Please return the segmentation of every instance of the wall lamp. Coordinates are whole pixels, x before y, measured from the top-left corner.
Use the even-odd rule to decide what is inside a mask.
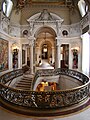
[[[77,47],[73,47],[72,46],[71,51],[78,51],[78,53],[80,49],[77,45]]]
[[[12,52],[18,52],[19,51],[19,47],[17,43],[13,43],[11,48],[12,50]]]

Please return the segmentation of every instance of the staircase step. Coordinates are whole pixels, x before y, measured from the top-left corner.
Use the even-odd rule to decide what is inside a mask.
[[[25,88],[19,87],[16,89],[25,90],[31,90],[31,88]]]
[[[21,83],[16,85],[22,85],[22,86],[27,85],[25,86],[30,86],[32,84],[26,84],[24,83],[22,84]]]
[[[32,89],[29,87],[23,87],[19,86],[15,88],[26,89]]]
[[[25,82],[29,82],[33,80],[22,80],[24,79],[20,80],[20,81]]]
[[[17,84],[16,87],[19,86],[26,87],[30,87],[30,85],[26,85],[22,84],[21,86],[21,84]]]
[[[29,86],[21,86],[17,85],[16,87],[28,88],[32,88]]]
[[[31,75],[23,75],[24,78],[33,78],[35,76]]]
[[[34,79],[21,79],[20,82],[21,80],[26,81],[32,81]]]
[[[32,80],[19,80],[21,81],[17,81],[20,82],[32,82]]]
[[[24,77],[22,79],[27,80],[34,79],[32,78],[24,78]]]
[[[32,76],[34,75],[23,75],[22,79],[17,82],[15,86],[17,89],[27,90],[31,90],[32,82],[34,77]]]
[[[33,80],[26,81],[28,80],[21,80],[17,83],[21,82],[19,83],[31,83],[32,81]]]
[[[32,81],[24,81],[22,80],[17,83],[32,83]]]
[[[29,79],[22,78],[21,80],[26,81],[24,80],[28,81],[32,81],[34,79],[29,78]]]

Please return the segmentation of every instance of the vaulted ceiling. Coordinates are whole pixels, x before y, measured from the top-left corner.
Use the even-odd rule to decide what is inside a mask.
[[[35,4],[33,5],[38,4],[42,4],[55,5],[63,6],[72,7],[70,6],[74,7],[72,6],[76,7],[79,0],[13,0],[11,1],[16,1],[17,2],[16,6],[20,8],[21,8],[28,4],[32,5]],[[85,1],[89,6],[90,4],[90,0],[85,0]]]

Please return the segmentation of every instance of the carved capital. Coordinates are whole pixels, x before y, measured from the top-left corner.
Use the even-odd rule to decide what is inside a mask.
[[[33,37],[28,37],[29,43],[30,46],[34,46],[34,44],[35,38]]]
[[[34,46],[34,40],[29,40],[29,44],[30,46]]]
[[[60,41],[57,40],[56,45],[57,46],[59,47],[60,45]]]
[[[56,41],[56,46],[60,46],[60,39],[61,39],[59,35],[57,38],[56,36],[56,40],[57,42]]]

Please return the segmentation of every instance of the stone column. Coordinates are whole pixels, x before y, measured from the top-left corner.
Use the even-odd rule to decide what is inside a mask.
[[[9,55],[8,59],[9,65],[9,70],[12,70],[13,68],[13,56],[12,47],[12,43],[10,41],[9,46]]]
[[[31,74],[35,73],[34,72],[33,66],[34,62],[33,64],[34,59],[33,54],[34,40],[34,38],[30,39],[32,38],[27,38],[29,39],[30,51],[30,66]]]
[[[25,55],[25,63],[27,66],[27,47],[25,47],[25,52],[26,50]]]
[[[89,76],[90,76],[90,33],[89,35],[90,32],[86,33],[81,36],[82,40],[82,72]]]
[[[31,44],[30,49],[30,62],[31,74],[33,74],[33,46]]]
[[[60,68],[60,55],[61,51],[60,46],[60,38],[56,38],[57,40],[57,42],[56,49],[57,47],[56,52],[56,62],[55,66],[56,68]]]
[[[72,62],[73,56],[71,48],[72,48],[72,44],[69,44],[69,69],[72,69]]]
[[[39,58],[40,54],[39,51],[39,47],[36,47],[35,49],[36,55],[36,60],[35,58],[36,61],[37,66],[39,62]]]
[[[55,59],[54,48],[53,46],[52,48],[52,63],[54,63]]]
[[[90,75],[90,27],[89,29],[89,77]],[[89,23],[89,25],[90,25],[90,24]]]
[[[19,69],[22,68],[22,44],[19,43],[19,47],[18,56],[18,67]]]

